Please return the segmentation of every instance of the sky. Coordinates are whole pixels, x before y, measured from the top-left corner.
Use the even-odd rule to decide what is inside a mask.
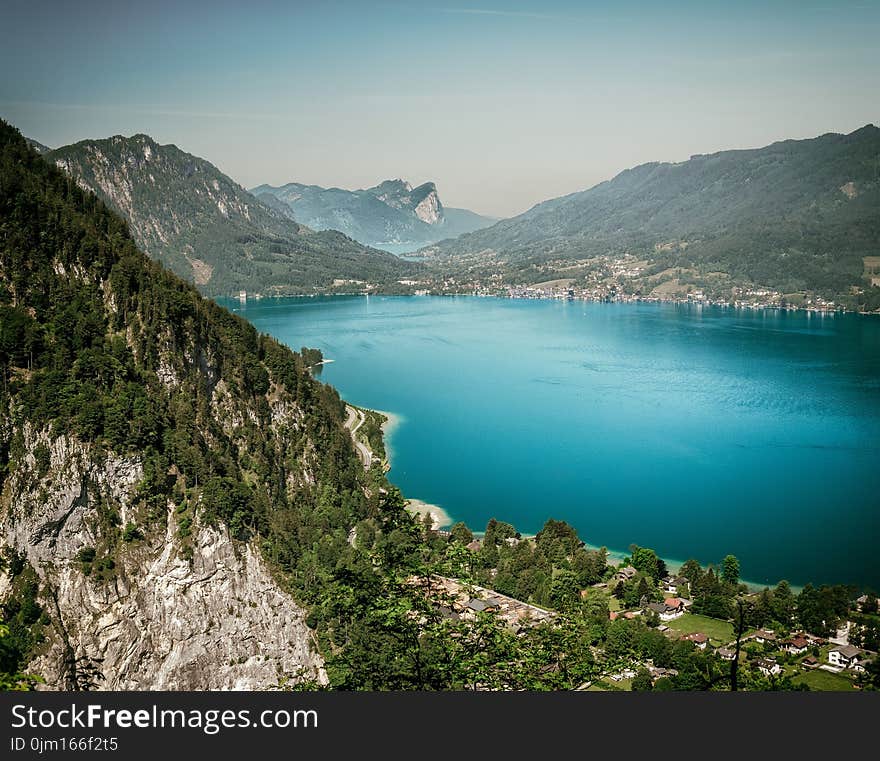
[[[458,0],[325,2],[185,2],[0,0],[0,116],[51,148],[88,138],[145,133],[209,160],[245,187],[294,181],[347,188],[369,187],[388,177],[436,183],[443,204],[497,216],[512,216],[543,200],[590,187],[624,169],[648,161],[682,161],[695,154],[854,130],[867,123],[880,124],[880,0],[632,2]]]

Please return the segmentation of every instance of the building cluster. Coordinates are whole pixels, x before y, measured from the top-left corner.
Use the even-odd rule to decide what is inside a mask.
[[[758,629],[746,633],[740,640],[740,660],[768,677],[777,677],[786,672],[806,671],[820,669],[833,673],[854,676],[864,672],[866,663],[878,655],[850,644],[847,637],[849,629],[847,624],[831,641],[802,630],[792,632],[784,636],[770,629]],[[632,619],[642,616],[656,615],[660,623],[656,628],[670,638],[690,642],[698,649],[714,653],[722,661],[732,662],[737,656],[736,641],[722,641],[713,639],[709,633],[684,627],[680,631],[673,623],[688,613],[692,603],[688,597],[690,585],[686,578],[669,575],[659,581],[658,588],[666,596],[662,602],[649,602],[645,597],[635,608],[619,611],[610,611],[609,618],[613,621],[621,618]],[[643,663],[636,663],[626,669],[619,669],[606,677],[614,683],[631,677],[628,673],[644,667],[654,680],[673,675],[674,670],[657,668],[650,661]],[[617,569],[609,581],[595,584],[595,588],[614,589],[618,584],[633,581],[639,573],[636,568],[628,565]],[[869,604],[869,596],[863,595],[855,601],[855,609],[860,612]],[[699,621],[701,617],[693,617],[691,621]]]
[[[610,620],[633,619],[643,616],[651,618],[657,630],[673,640],[681,640],[728,663],[736,660],[769,678],[820,669],[832,673],[853,677],[865,671],[866,664],[878,655],[856,646],[848,641],[849,624],[828,640],[805,631],[779,632],[766,628],[749,631],[737,641],[729,635],[719,640],[718,626],[708,626],[708,631],[700,631],[701,627],[714,620],[688,614],[692,606],[689,580],[671,573],[660,580],[656,588],[665,595],[662,601],[649,600],[645,594],[639,604],[629,609],[609,612]],[[556,613],[483,587],[435,574],[427,580],[412,578],[412,584],[426,584],[425,594],[435,605],[441,617],[453,621],[475,620],[482,613],[493,613],[513,631],[522,634],[527,628],[552,620]],[[674,669],[660,667],[649,660],[616,665],[613,672],[602,677],[616,683],[633,678],[639,670],[646,669],[653,681],[677,675]],[[592,585],[592,589],[613,590],[621,583],[633,582],[641,575],[634,566],[625,565],[614,569],[609,580]],[[855,610],[867,609],[869,598],[865,594],[854,603]],[[589,597],[591,589],[583,589],[580,596]],[[474,540],[475,549],[479,549],[479,540]]]
[[[511,629],[518,632],[528,627],[553,619],[556,613],[476,585],[470,585],[456,579],[435,575],[430,578],[429,598],[438,601],[439,613],[448,620],[474,620],[479,613],[487,612],[494,613]]]

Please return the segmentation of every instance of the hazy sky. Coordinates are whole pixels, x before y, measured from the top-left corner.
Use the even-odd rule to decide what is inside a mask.
[[[356,188],[394,177],[437,183],[443,203],[501,216],[513,215],[544,199],[589,187],[632,165],[653,160],[680,161],[695,153],[763,145],[779,139],[849,131],[880,119],[880,0],[645,2],[496,1],[368,2],[165,2],[0,0],[0,114],[30,136],[54,147],[86,138],[142,132],[208,159],[244,186],[292,181]]]

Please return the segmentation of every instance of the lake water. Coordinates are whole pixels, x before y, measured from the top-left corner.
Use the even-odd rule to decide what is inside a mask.
[[[616,304],[453,297],[336,297],[279,299],[228,305],[291,347],[316,346],[334,363],[325,366],[321,379],[334,385],[353,404],[399,413],[403,420],[392,436],[392,479],[407,496],[435,504],[479,531],[492,516],[512,523],[525,534],[537,531],[549,516],[572,523],[586,542],[624,551],[632,543],[652,547],[664,558],[717,563],[727,552],[739,556],[744,578],[760,583],[844,582],[880,586],[880,319],[862,316],[738,310],[684,305]]]

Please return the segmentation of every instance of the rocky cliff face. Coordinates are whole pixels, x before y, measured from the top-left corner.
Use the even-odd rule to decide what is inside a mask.
[[[413,212],[420,220],[429,225],[439,225],[445,223],[445,217],[441,203],[435,187],[433,183],[429,183],[427,188],[423,187],[424,192],[420,194],[415,193]]]
[[[434,182],[428,182],[414,188],[406,181],[398,179],[384,181],[375,187],[367,189],[363,192],[374,196],[390,207],[399,210],[410,213],[427,225],[438,225],[443,223],[445,219],[442,206]]]
[[[199,520],[185,542],[181,537],[181,523],[173,502],[167,503],[160,524],[114,553],[114,567],[97,572],[95,562],[83,562],[87,551],[106,546],[109,539],[104,513],[116,514],[111,522],[144,524],[132,502],[144,472],[141,458],[97,455],[90,447],[66,436],[53,439],[47,431],[35,432],[28,426],[24,436],[26,454],[4,490],[8,504],[0,521],[1,543],[22,553],[39,576],[51,625],[45,628],[46,641],[27,669],[42,676],[48,687],[73,689],[84,685],[113,690],[162,690],[263,689],[304,680],[326,684],[326,676],[303,610],[277,583],[252,544],[234,540],[225,526],[210,527]],[[46,474],[39,476],[35,450],[47,447],[51,458]],[[8,583],[0,577],[0,594]]]

